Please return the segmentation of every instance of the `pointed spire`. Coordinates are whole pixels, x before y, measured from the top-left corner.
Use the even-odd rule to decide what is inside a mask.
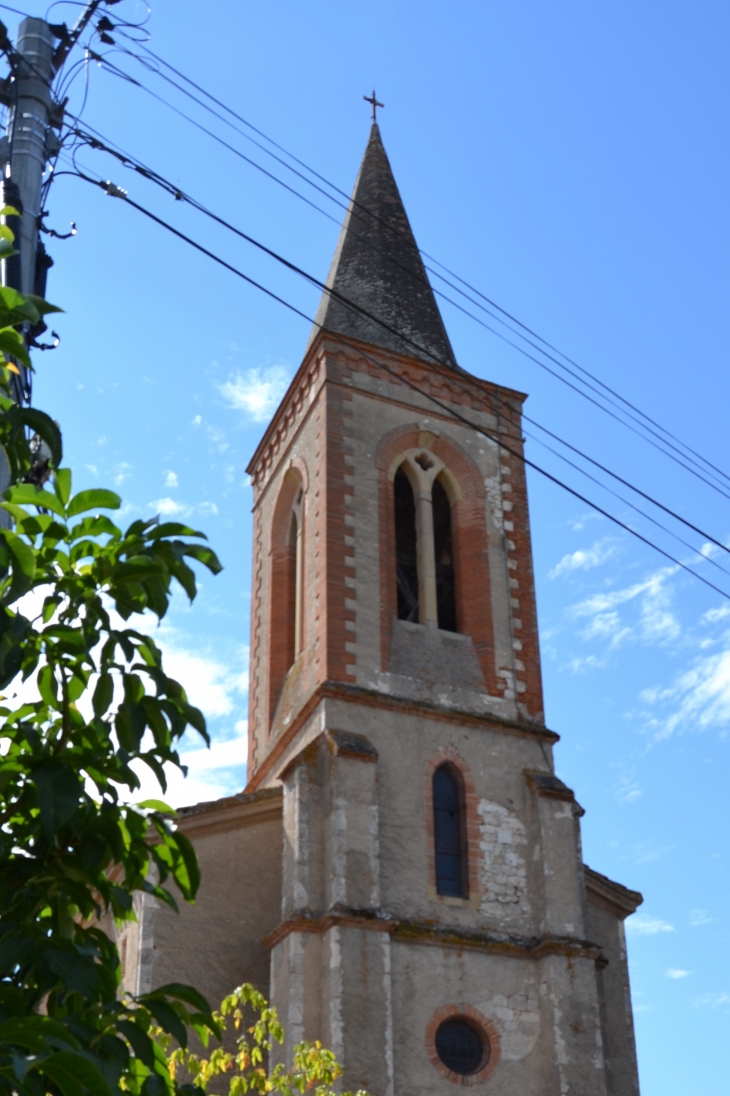
[[[310,342],[322,327],[332,333],[347,336],[428,361],[456,366],[455,358],[382,142],[378,125],[373,123],[369,140],[344,221],[316,318]]]

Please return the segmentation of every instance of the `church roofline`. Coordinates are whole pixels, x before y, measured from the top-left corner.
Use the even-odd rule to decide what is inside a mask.
[[[644,900],[641,893],[630,889],[597,872],[584,863],[584,871],[586,890],[593,899],[598,899],[600,903],[609,907],[611,911],[622,919],[634,913]]]
[[[282,787],[274,787],[251,792],[244,792],[211,801],[206,801],[178,809],[177,814],[177,828],[192,838],[202,837],[235,829],[281,816],[282,810]]]

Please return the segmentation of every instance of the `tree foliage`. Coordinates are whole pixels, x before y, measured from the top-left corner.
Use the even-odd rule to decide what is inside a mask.
[[[190,703],[181,684],[168,676],[146,620],[164,618],[176,585],[192,600],[196,593],[195,563],[216,574],[221,566],[202,534],[182,524],[136,520],[124,531],[110,516],[121,504],[115,492],[99,489],[73,493],[71,471],[63,466],[62,434],[49,414],[17,404],[12,397],[12,375],[30,362],[23,335],[55,307],[0,286],[0,464],[6,461],[10,484],[0,505],[7,516],[0,528],[0,706],[0,1093],[34,1096],[106,1096],[124,1090],[138,1096],[168,1096],[203,1085],[179,1082],[157,1036],[164,1031],[185,1054],[189,1028],[203,1041],[221,1034],[221,1021],[195,989],[174,983],[135,998],[121,993],[121,967],[116,943],[102,927],[134,919],[133,896],[141,891],[176,909],[171,883],[186,901],[193,901],[200,881],[193,845],[174,826],[174,814],[162,801],[128,802],[140,786],[139,767],[147,766],[166,790],[165,766],[181,766],[177,745],[188,727],[208,740],[203,714]],[[0,260],[12,253],[12,232],[0,224]]]
[[[292,1067],[279,1063],[267,1072],[264,1063],[265,1057],[272,1049],[274,1042],[283,1043],[283,1032],[277,1012],[251,984],[246,983],[240,986],[224,999],[214,1017],[222,1035],[232,1027],[236,1034],[235,1051],[229,1051],[220,1041],[206,1057],[183,1046],[172,1047],[172,1037],[159,1029],[155,1036],[166,1054],[171,1076],[189,1078],[206,1093],[210,1084],[222,1077],[227,1080],[228,1096],[244,1096],[248,1093],[265,1093],[274,1092],[289,1096],[311,1090],[317,1096],[335,1096],[333,1085],[342,1075],[342,1069],[332,1052],[322,1047],[321,1043],[302,1041],[294,1046]],[[255,1023],[245,1027],[246,1006],[255,1014]],[[361,1089],[355,1096],[368,1096]]]

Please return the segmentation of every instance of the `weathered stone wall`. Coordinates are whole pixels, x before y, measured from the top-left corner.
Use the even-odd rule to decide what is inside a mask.
[[[201,886],[196,902],[191,905],[179,900],[180,911],[178,915],[157,900],[145,895],[128,953],[126,987],[133,992],[144,992],[171,981],[194,985],[215,1008],[226,994],[246,980],[268,995],[270,954],[260,941],[277,925],[281,915],[282,851],[281,793],[277,790],[253,796],[233,797],[195,808],[181,817],[181,827],[194,842],[201,872]]]

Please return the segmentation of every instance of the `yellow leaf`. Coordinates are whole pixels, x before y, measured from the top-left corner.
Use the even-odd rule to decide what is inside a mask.
[[[14,373],[20,376],[20,371],[18,367],[12,362],[6,360],[5,366],[9,371]]]

